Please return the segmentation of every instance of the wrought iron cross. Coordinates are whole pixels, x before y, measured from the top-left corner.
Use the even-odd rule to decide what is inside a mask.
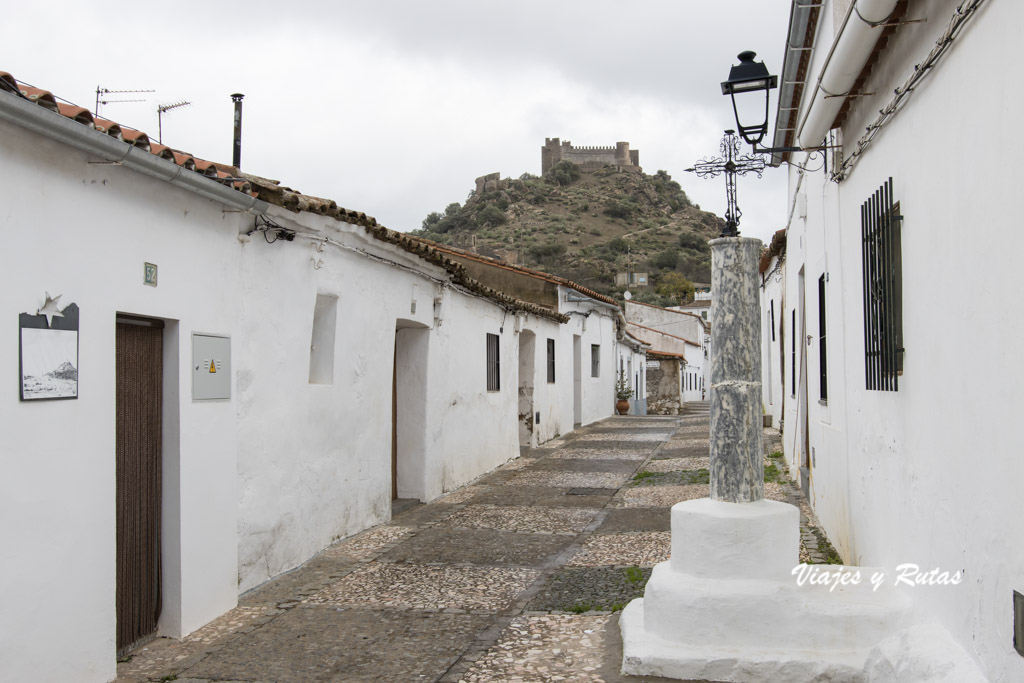
[[[735,237],[739,235],[738,227],[742,213],[738,207],[736,197],[736,176],[754,172],[761,177],[766,165],[762,156],[739,155],[740,139],[733,130],[726,130],[720,145],[721,158],[702,159],[685,171],[696,173],[699,177],[708,178],[724,173],[726,178],[727,196],[726,225],[721,234],[722,237]]]

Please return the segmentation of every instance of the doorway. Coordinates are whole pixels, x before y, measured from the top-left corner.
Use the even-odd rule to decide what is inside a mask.
[[[535,446],[533,437],[535,424],[534,405],[533,397],[534,391],[535,358],[536,338],[534,333],[524,329],[519,336],[519,350],[518,373],[519,381],[518,396],[519,440],[520,448]]]
[[[116,647],[119,654],[129,650],[155,635],[162,605],[161,584],[162,427],[163,365],[163,321],[119,315],[116,320],[115,403],[116,427]]]
[[[573,385],[574,427],[578,426],[582,424],[582,353],[581,335],[573,335]]]
[[[393,512],[404,501],[423,500],[426,496],[426,477],[425,452],[426,448],[428,351],[430,329],[418,322],[400,319],[396,323],[393,369],[392,398],[391,493]]]

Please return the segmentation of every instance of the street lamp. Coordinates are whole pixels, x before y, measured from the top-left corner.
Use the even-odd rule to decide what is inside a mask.
[[[721,84],[723,95],[730,95],[739,134],[747,143],[755,147],[763,140],[768,128],[768,114],[769,90],[777,88],[777,76],[770,75],[763,61],[755,62],[756,53],[752,51],[744,51],[738,55],[740,63],[731,68],[728,80]],[[764,92],[764,116],[757,123],[741,122],[737,100],[737,95],[741,96],[745,114],[755,114],[758,109],[751,109],[759,103],[756,98],[759,92]]]

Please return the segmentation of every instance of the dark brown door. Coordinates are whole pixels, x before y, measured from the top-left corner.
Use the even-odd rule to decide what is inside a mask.
[[[116,582],[117,646],[119,654],[155,633],[161,608],[160,567],[162,343],[163,330],[160,321],[123,321],[119,318],[116,327]]]

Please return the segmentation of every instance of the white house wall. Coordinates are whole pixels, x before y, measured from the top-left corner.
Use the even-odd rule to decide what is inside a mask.
[[[239,536],[239,588],[244,591],[298,565],[332,542],[390,519],[391,489],[392,378],[397,328],[399,343],[398,496],[429,501],[518,456],[517,405],[517,353],[514,315],[491,302],[439,284],[445,273],[424,263],[418,265],[429,277],[380,261],[381,257],[400,263],[410,256],[390,245],[366,243],[364,229],[305,214],[294,219],[298,225],[323,222],[323,234],[346,245],[372,252],[376,259],[328,244],[322,256],[313,250],[316,244],[300,235],[294,242],[267,243],[258,235],[244,248],[244,341],[239,366],[240,515]],[[317,293],[338,296],[333,384],[309,383],[310,344]],[[501,391],[486,391],[486,333],[499,335]],[[435,298],[440,299],[440,325],[435,324]]]
[[[785,262],[774,256],[764,274],[765,280],[761,288],[761,313],[762,329],[761,334],[762,356],[762,401],[765,414],[772,416],[773,426],[777,428],[782,420],[782,409],[785,399],[785,388],[783,374],[783,369],[788,370],[789,357],[783,355],[784,350],[786,310],[783,297]]]
[[[1006,136],[1014,131],[1024,98],[1019,88],[1003,87],[992,67],[1005,61],[1006,47],[1019,41],[1024,9],[1020,3],[985,3],[929,77],[919,84],[905,107],[880,131],[848,178],[839,185],[826,181],[821,172],[805,174],[798,193],[806,197],[806,219],[794,217],[788,238],[786,333],[800,293],[799,274],[803,271],[808,336],[809,443],[812,450],[812,502],[831,539],[848,562],[891,567],[906,562],[965,573],[961,585],[909,589],[922,619],[940,622],[979,661],[992,680],[1024,680],[1024,658],[1013,650],[1012,590],[1024,591],[1024,531],[1019,488],[1024,472],[1015,426],[1023,407],[1024,364],[1019,362],[1019,340],[1024,330],[1024,304],[1017,294],[1017,272],[1024,243],[1014,202],[1020,182],[1007,158]],[[860,206],[891,176],[902,216],[904,368],[897,393],[865,390]],[[863,90],[879,94],[856,100],[843,131],[847,149],[932,47],[959,3],[952,0],[913,3],[910,18],[927,17],[929,22],[901,26]],[[828,404],[817,402],[817,278],[827,271]],[[800,452],[796,407],[787,393],[785,445],[790,459]],[[819,66],[832,36],[821,32],[815,61]],[[796,192],[797,171],[790,167],[791,199]]]
[[[159,630],[174,637],[186,633],[236,605],[235,401],[196,403],[191,398],[191,334],[196,331],[230,335],[237,351],[238,244],[235,237],[242,218],[207,200],[117,166],[88,164],[84,154],[2,122],[0,166],[8,199],[2,221],[5,242],[0,271],[0,310],[10,324],[20,312],[35,313],[46,293],[62,295],[59,306],[75,303],[80,307],[78,399],[21,403],[18,393],[18,334],[0,335],[7,379],[0,384],[0,433],[5,434],[0,482],[1,592],[5,597],[0,617],[0,680],[107,681],[115,676],[115,319],[118,312],[165,319],[163,555],[164,606]],[[143,286],[143,262],[158,264],[158,287]]]
[[[607,304],[571,301],[576,295],[574,290],[559,286],[559,298],[561,302],[560,312],[570,315],[570,321],[562,326],[562,341],[563,357],[570,362],[565,365],[563,375],[570,390],[568,405],[572,405],[572,387],[574,379],[574,338],[580,337],[580,361],[579,374],[582,387],[581,414],[576,422],[586,425],[614,414],[615,394],[615,353],[617,342],[616,324],[613,309]],[[593,377],[591,369],[591,345],[600,345],[600,368],[598,377]],[[568,431],[573,428],[570,423]]]

